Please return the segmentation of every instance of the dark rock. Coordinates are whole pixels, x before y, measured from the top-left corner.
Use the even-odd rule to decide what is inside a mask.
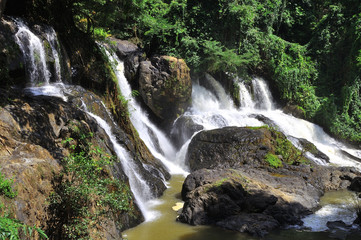
[[[261,114],[251,114],[250,117],[252,117],[262,122],[270,127],[272,127],[276,129],[279,127],[272,121],[272,120],[265,116]]]
[[[335,190],[347,187],[352,179],[361,175],[351,168],[343,167],[331,167],[320,165],[316,165],[302,158],[302,152],[298,150],[288,141],[284,135],[272,129],[266,127],[254,128],[227,127],[208,131],[203,131],[194,136],[188,148],[187,158],[192,172],[185,180],[182,190],[182,197],[185,202],[183,210],[179,217],[180,221],[192,224],[211,224],[238,231],[247,232],[261,236],[276,227],[287,225],[302,225],[302,218],[309,214],[318,207],[319,200],[326,190]],[[272,155],[282,162],[281,166],[275,167],[268,163],[266,159],[268,154],[274,154],[278,152],[280,156]],[[257,224],[251,226],[252,218],[260,225],[264,221],[265,228],[257,228]]]
[[[275,228],[279,227],[279,222],[271,216],[257,213],[253,213],[247,214],[246,213],[240,215],[232,216],[225,219],[216,223],[216,225],[222,228],[240,232],[243,233],[248,233],[260,237],[262,237]]]
[[[2,18],[0,22],[0,70],[1,68],[0,75],[3,88],[8,85],[25,85],[26,74],[24,61],[21,50],[16,43],[14,36],[17,31],[17,27],[12,21],[8,19]]]
[[[204,127],[202,125],[196,124],[190,116],[186,116],[182,115],[181,117],[177,118],[173,125],[171,133],[171,137],[176,146],[176,147],[180,148],[183,144],[193,136],[193,134],[199,131],[203,130]]]
[[[245,164],[250,164],[256,166],[265,165],[264,158],[267,153],[272,149],[271,134],[266,127],[258,130],[248,128],[226,127],[225,128],[208,131],[203,131],[194,136],[189,146],[186,159],[192,171],[204,168],[214,168],[218,167],[225,168],[235,168],[240,167]]]
[[[357,192],[361,192],[361,177],[355,177],[352,181],[350,186],[349,187],[350,190],[353,191]]]
[[[346,230],[350,228],[351,227],[353,226],[349,225],[348,225],[342,221],[328,221],[327,224],[326,224],[328,228],[333,229],[339,229]]]
[[[152,111],[159,120],[167,123],[168,124],[173,122],[175,118],[184,112],[189,105],[191,96],[192,86],[188,67],[184,61],[184,60],[166,56],[162,56],[158,57],[154,57],[149,61],[143,61],[140,63],[139,86],[139,92],[144,102]]]
[[[182,212],[179,217],[180,221],[194,225],[199,225],[210,224],[242,232],[247,232],[257,235],[262,236],[267,232],[283,224],[302,224],[301,218],[310,213],[307,207],[316,207],[316,200],[313,204],[301,200],[303,194],[308,193],[314,190],[305,190],[301,193],[302,185],[292,178],[292,186],[288,186],[288,192],[283,189],[279,191],[279,186],[283,185],[278,181],[280,177],[273,176],[259,170],[249,169],[249,171],[244,171],[240,169],[201,169],[190,174],[186,179],[183,185],[182,192],[182,197],[185,202]],[[291,182],[289,178],[285,177],[284,182]],[[321,196],[320,192],[316,192],[316,197]],[[253,217],[254,224],[251,225]],[[291,202],[290,199],[298,202]],[[299,203],[302,202],[305,206]]]
[[[2,16],[3,12],[4,12],[7,0],[1,0],[0,3],[0,19]]]

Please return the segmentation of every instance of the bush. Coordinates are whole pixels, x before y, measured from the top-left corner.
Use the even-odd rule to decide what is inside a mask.
[[[0,173],[0,195],[3,195],[9,198],[15,198],[17,196],[17,192],[12,190],[12,185],[14,182],[14,180],[10,179],[5,179],[5,178],[1,172]]]

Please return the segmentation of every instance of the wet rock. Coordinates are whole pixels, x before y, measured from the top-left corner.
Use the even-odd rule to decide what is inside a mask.
[[[315,156],[317,158],[321,159],[325,162],[328,163],[330,159],[329,158],[329,157],[318,149],[314,144],[310,142],[307,139],[301,138],[300,138],[296,140],[298,140],[298,142],[304,151],[309,152]]]
[[[124,61],[125,73],[125,75],[128,81],[130,81],[133,86],[134,87],[138,88],[137,84],[135,81],[138,75],[138,70],[140,62],[143,60],[144,51],[136,45],[135,44],[125,40],[121,40],[113,37],[109,37],[108,39],[110,43],[108,44],[116,53],[119,58],[120,59]]]
[[[279,222],[272,217],[271,216],[257,213],[252,213],[248,214],[243,214],[229,217],[224,220],[217,222],[215,225],[222,228],[240,232],[243,233],[248,233],[255,236],[262,237],[270,231],[279,227]]]
[[[170,123],[178,116],[184,112],[189,105],[191,96],[192,86],[188,67],[184,61],[184,60],[166,56],[161,56],[159,57],[154,57],[149,61],[143,61],[140,63],[139,86],[139,92],[144,102],[160,120]]]
[[[256,235],[262,236],[271,230],[284,224],[301,224],[301,217],[311,213],[306,207],[299,203],[295,202],[297,195],[301,195],[306,192],[294,194],[295,189],[300,190],[300,183],[293,184],[293,188],[289,187],[287,192],[278,189],[281,184],[276,177],[272,176],[261,171],[251,172],[256,170],[245,171],[238,169],[201,169],[190,174],[185,181],[182,190],[182,197],[185,202],[182,212],[179,217],[180,221],[194,225],[216,225],[224,228],[242,232],[247,232]],[[254,176],[264,175],[263,177],[257,178]],[[291,180],[286,178],[284,181],[288,182]],[[320,196],[320,192],[316,192],[317,196]],[[316,206],[315,203],[308,207]]]
[[[0,22],[0,70],[0,76],[2,83],[2,87],[6,87],[8,85],[25,85],[26,74],[24,66],[24,60],[20,49],[15,41],[14,35],[17,30],[16,26],[10,19],[2,18]]]
[[[171,133],[171,137],[176,146],[179,148],[188,140],[193,136],[193,134],[199,131],[203,130],[203,126],[196,123],[194,121],[190,116],[186,116],[182,115],[181,117],[177,118],[173,125]]]

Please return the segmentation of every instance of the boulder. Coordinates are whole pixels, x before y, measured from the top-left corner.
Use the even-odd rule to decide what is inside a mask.
[[[182,212],[177,220],[194,225],[216,225],[224,228],[242,232],[247,232],[256,235],[261,236],[273,229],[283,224],[290,224],[301,223],[300,218],[310,212],[305,206],[295,202],[297,194],[293,193],[294,187],[289,187],[288,194],[277,189],[282,184],[275,178],[280,178],[271,175],[265,176],[267,174],[257,171],[257,175],[264,174],[263,178],[256,178],[248,172],[238,169],[201,169],[190,174],[185,181],[182,190],[182,197],[185,202]],[[291,178],[285,178],[284,182],[295,181]],[[296,183],[297,188],[301,186],[301,184]],[[273,178],[272,183],[268,181]],[[317,193],[319,197],[320,192]]]
[[[149,61],[143,61],[140,63],[139,86],[139,92],[144,102],[152,111],[158,119],[164,122],[169,123],[173,122],[173,120],[184,112],[190,103],[192,89],[192,85],[190,77],[189,69],[184,60],[168,56],[162,56],[158,57],[154,57]]]
[[[308,152],[312,154],[315,157],[322,160],[325,163],[329,163],[329,157],[318,149],[315,145],[306,139],[302,138],[294,138],[298,143],[301,148],[302,148],[304,152]]]
[[[189,146],[186,158],[186,161],[192,171],[203,168],[237,168],[247,164],[255,167],[271,165],[273,162],[267,161],[266,154],[270,153],[278,155],[274,158],[281,158],[293,164],[297,164],[302,161],[307,162],[307,160],[302,156],[301,152],[294,147],[286,138],[282,133],[272,130],[267,127],[248,128],[228,127],[207,131],[203,131],[194,136]],[[280,159],[276,160],[280,162]]]

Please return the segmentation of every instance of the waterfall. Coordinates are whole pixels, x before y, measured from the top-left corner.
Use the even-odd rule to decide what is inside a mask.
[[[58,39],[56,33],[53,28],[49,28],[46,32],[46,37],[50,45],[54,59],[55,68],[56,78],[56,82],[62,82],[61,71],[60,59],[58,51],[59,47],[59,44]]]
[[[254,78],[252,81],[253,90],[254,90],[255,102],[255,106],[259,109],[270,110],[274,109],[274,105],[271,94],[266,83],[263,79],[258,78]]]
[[[237,82],[239,87],[240,101],[240,106],[243,108],[251,108],[251,109],[255,107],[254,105],[254,101],[252,99],[252,95],[251,97],[250,91],[249,91],[244,83],[245,82],[240,82],[236,81],[236,84]]]
[[[98,125],[102,127],[105,131],[109,137],[113,145],[113,148],[118,158],[122,165],[124,172],[128,177],[131,190],[142,213],[146,221],[151,221],[157,217],[157,212],[151,211],[149,209],[148,202],[154,198],[154,197],[148,184],[142,177],[139,173],[139,169],[137,165],[133,162],[127,151],[117,142],[116,138],[112,132],[111,128],[107,122],[98,116],[92,113],[87,111],[87,113],[91,116],[97,121]]]
[[[343,153],[345,151],[354,156],[359,157],[361,152],[360,150],[348,148],[325,133],[323,129],[317,125],[307,121],[283,113],[280,109],[276,109],[275,104],[272,99],[271,93],[265,81],[259,78],[252,79],[252,86],[254,93],[254,98],[252,99],[251,91],[245,86],[243,82],[237,81],[241,95],[241,102],[242,98],[246,99],[241,105],[240,110],[233,107],[225,107],[214,93],[197,84],[193,85],[192,100],[192,107],[185,115],[191,117],[194,122],[203,126],[205,130],[218,128],[226,126],[258,126],[265,125],[259,119],[268,119],[267,125],[270,122],[277,128],[287,136],[298,138],[304,138],[313,143],[316,147],[330,158],[330,163],[342,166],[352,166],[361,169],[361,164]],[[312,156],[310,156],[315,162],[325,164],[323,159],[316,159]],[[215,90],[221,92],[223,90]]]
[[[18,28],[18,30],[15,36],[16,41],[20,48],[23,54],[25,62],[25,66],[27,70],[29,76],[30,82],[30,86],[35,86],[39,84],[49,84],[51,74],[47,67],[46,60],[46,56],[44,46],[41,39],[37,36],[27,27],[23,21],[16,19],[14,21]]]
[[[104,49],[111,63],[117,78],[119,87],[123,96],[128,102],[128,106],[130,114],[130,118],[133,125],[136,129],[140,137],[144,142],[152,154],[154,156],[160,160],[166,167],[171,174],[181,174],[185,175],[188,173],[180,167],[175,163],[176,150],[164,133],[157,128],[149,119],[145,111],[142,109],[133,96],[131,88],[124,74],[124,64],[114,53],[110,53],[105,47],[99,46]],[[175,161],[170,161],[171,158]]]
[[[18,31],[15,35],[15,39],[23,54],[25,65],[29,80],[28,87],[23,90],[30,93],[35,96],[39,95],[43,95],[59,97],[66,101],[66,97],[64,94],[66,87],[62,82],[60,58],[61,56],[58,51],[59,47],[58,39],[56,33],[53,28],[49,27],[45,32],[46,38],[50,48],[51,48],[51,53],[54,60],[55,79],[55,83],[50,83],[51,73],[48,68],[46,58],[46,53],[44,43],[37,35],[35,35],[23,21],[19,19],[15,19],[14,22],[18,27]]]

